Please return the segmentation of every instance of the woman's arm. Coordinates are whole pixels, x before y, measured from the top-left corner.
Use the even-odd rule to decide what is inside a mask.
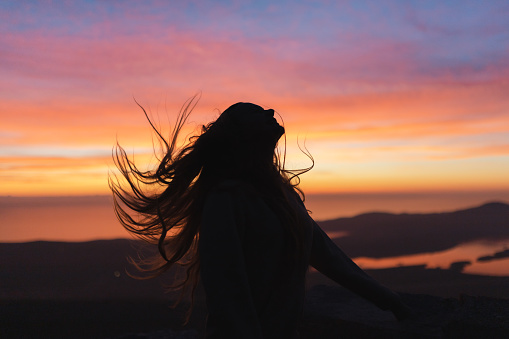
[[[231,194],[224,191],[216,191],[209,194],[206,200],[203,212],[199,243],[200,267],[201,276],[206,295],[208,311],[207,328],[207,338],[261,338],[261,330],[253,302],[249,283],[245,267],[244,256],[239,228],[235,219],[235,214]]]
[[[373,303],[380,308],[386,310],[391,310],[398,320],[403,320],[410,311],[407,306],[403,304],[399,295],[380,284],[368,275],[359,267],[340,249],[333,242],[321,228],[313,221],[313,239],[310,260],[310,264],[319,271],[334,281]]]

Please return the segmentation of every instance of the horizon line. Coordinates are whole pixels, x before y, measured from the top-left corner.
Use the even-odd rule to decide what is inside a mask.
[[[489,193],[498,194],[509,194],[509,188],[503,189],[473,189],[457,190],[451,189],[439,190],[441,189],[433,190],[425,190],[405,191],[401,190],[389,191],[349,191],[327,192],[310,192],[308,193],[304,192],[305,195],[321,196],[344,195],[422,195],[445,194],[491,194]],[[81,193],[76,194],[33,194],[35,195],[27,194],[0,194],[0,198],[55,198],[62,197],[60,198],[97,197],[111,197],[112,193],[97,193],[93,194]]]

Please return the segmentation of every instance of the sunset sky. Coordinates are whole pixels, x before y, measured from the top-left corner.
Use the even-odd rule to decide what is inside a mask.
[[[298,150],[297,139],[315,157],[315,168],[302,178],[304,188],[311,193],[336,192],[509,191],[509,1],[92,1],[0,1],[0,195],[29,196],[99,194],[108,193],[107,176],[113,165],[110,154],[117,139],[141,163],[151,164],[152,141],[148,124],[133,98],[146,108],[166,132],[184,101],[199,91],[202,95],[185,133],[213,119],[233,102],[247,101],[275,109],[283,117],[287,133],[288,167],[309,167],[310,161]]]

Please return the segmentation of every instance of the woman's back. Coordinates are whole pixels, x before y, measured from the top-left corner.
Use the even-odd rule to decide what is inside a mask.
[[[290,256],[289,237],[276,212],[251,185],[237,181],[226,181],[217,186],[208,194],[203,213],[199,244],[201,275],[205,289],[209,314],[207,325],[208,338],[225,338],[226,333],[233,338],[260,338],[293,338],[303,308],[305,280],[309,254],[301,256],[300,261]],[[304,247],[305,252],[310,253],[312,225],[308,223]],[[306,211],[295,201],[295,207],[302,209],[303,217],[307,216]]]

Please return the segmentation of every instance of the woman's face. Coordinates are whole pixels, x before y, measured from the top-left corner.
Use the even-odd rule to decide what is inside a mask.
[[[280,126],[274,116],[274,109],[268,109],[266,110],[259,106],[251,103],[238,103],[228,108],[231,109],[230,115],[232,119],[239,128],[248,135],[252,135],[259,140],[265,140],[270,141],[275,146],[280,137],[285,133],[284,127]]]

